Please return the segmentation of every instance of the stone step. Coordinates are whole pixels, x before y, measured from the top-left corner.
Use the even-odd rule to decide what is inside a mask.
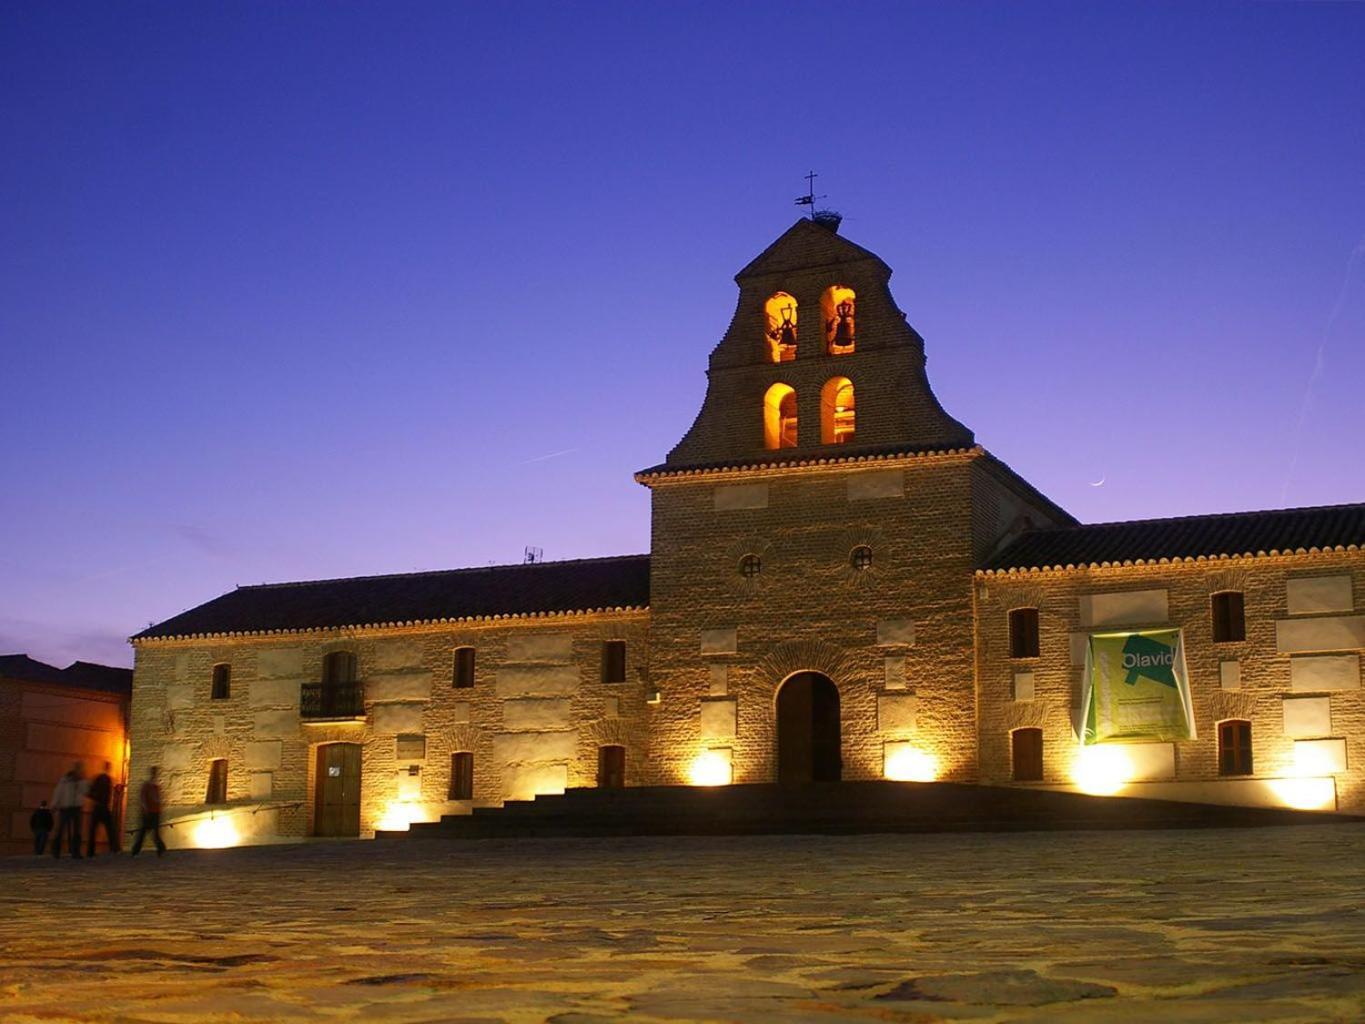
[[[617,790],[581,789],[446,817],[437,822],[414,824],[409,832],[382,834],[415,838],[485,838],[656,835],[921,833],[933,832],[1247,827],[1359,820],[1336,814],[1118,797],[1099,797],[1062,791],[949,783],[914,783],[871,781],[795,785],[754,784],[712,788],[685,787],[643,787]]]

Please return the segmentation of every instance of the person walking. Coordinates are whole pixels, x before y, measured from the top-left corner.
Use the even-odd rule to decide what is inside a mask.
[[[43,800],[31,816],[29,823],[34,840],[34,854],[40,856],[46,852],[46,845],[54,824],[53,816],[47,801]]]
[[[95,857],[97,829],[102,825],[105,831],[109,853],[119,853],[119,838],[115,830],[111,808],[111,801],[113,793],[113,784],[109,771],[112,765],[106,761],[100,774],[92,780],[87,791],[87,797],[92,803],[86,856]]]
[[[64,836],[68,842],[69,852],[73,859],[81,859],[81,849],[83,808],[86,792],[86,783],[83,776],[83,765],[76,761],[70,770],[61,777],[54,790],[51,802],[57,814],[57,827],[52,850],[54,858],[59,858]]]
[[[159,857],[163,855],[166,848],[159,831],[162,802],[161,790],[158,781],[159,770],[157,766],[151,766],[148,778],[142,785],[139,796],[140,824],[131,851],[131,856],[138,856],[146,834],[150,831]]]

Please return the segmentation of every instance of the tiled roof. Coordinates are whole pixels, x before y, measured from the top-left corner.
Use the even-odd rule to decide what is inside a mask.
[[[1344,505],[1193,516],[1035,530],[1024,533],[982,566],[988,572],[1101,565],[1107,563],[1175,561],[1203,557],[1258,555],[1365,545],[1365,504]]]
[[[0,655],[0,678],[68,686],[91,690],[98,690],[116,693],[131,693],[133,673],[131,669],[78,661],[63,669],[39,661],[24,654]]]
[[[115,692],[132,693],[133,671],[129,669],[81,661],[77,661],[62,671],[67,682],[71,685],[91,689]]]
[[[896,444],[892,445],[848,445],[807,449],[784,449],[759,453],[751,456],[682,464],[662,463],[637,472],[634,478],[642,484],[657,478],[767,468],[777,469],[796,466],[829,465],[902,459],[923,456],[965,455],[982,452],[981,448],[970,446],[923,446]]]
[[[31,682],[46,682],[59,683],[63,682],[62,670],[56,667],[29,657],[25,654],[0,655],[0,677]]]
[[[264,632],[583,611],[647,606],[649,602],[649,555],[626,556],[241,587],[138,633],[134,640],[211,634]]]

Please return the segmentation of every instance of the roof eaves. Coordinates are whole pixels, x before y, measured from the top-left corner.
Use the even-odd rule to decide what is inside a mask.
[[[1301,547],[1290,549],[1275,549],[1230,553],[1209,553],[1194,555],[1122,559],[1029,566],[1017,566],[975,569],[975,576],[982,577],[1034,575],[1088,570],[1187,564],[1252,559],[1291,557],[1338,553],[1350,553],[1362,550],[1361,545],[1354,544]]]
[[[831,466],[861,463],[892,462],[958,456],[973,456],[986,454],[980,446],[969,446],[862,453],[845,456],[814,455],[781,459],[708,463],[674,466],[664,463],[637,472],[634,476],[635,481],[648,487],[651,481],[668,478],[784,470],[817,466]]]
[[[148,631],[130,636],[129,642],[135,644],[225,638],[235,639],[336,632],[352,630],[372,630],[422,628],[444,625],[481,624],[500,621],[615,614],[636,614],[649,611],[649,605],[630,605],[579,609],[534,611],[365,623],[354,623],[273,629],[208,632],[166,635],[148,635]]]

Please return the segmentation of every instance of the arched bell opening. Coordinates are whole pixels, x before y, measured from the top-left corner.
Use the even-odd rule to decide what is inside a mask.
[[[851,354],[856,348],[856,294],[853,289],[843,285],[833,285],[825,290],[821,299],[827,353],[833,355]]]
[[[765,393],[763,409],[765,447],[770,450],[793,447],[797,445],[797,405],[795,389],[783,383],[775,383]]]
[[[770,355],[772,363],[780,363],[795,359],[798,339],[798,306],[794,297],[787,293],[779,291],[767,299],[764,306],[765,320],[765,331],[770,347]]]
[[[855,438],[855,403],[854,386],[847,377],[834,377],[825,383],[821,392],[821,444],[840,444],[852,442]]]

